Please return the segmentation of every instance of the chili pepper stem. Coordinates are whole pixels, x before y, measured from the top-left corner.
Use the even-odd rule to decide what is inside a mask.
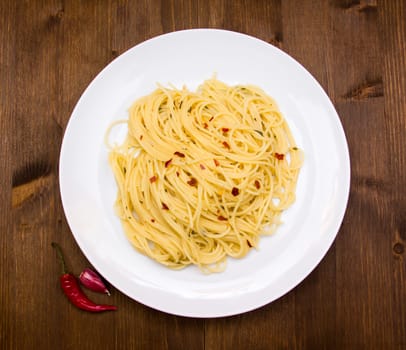
[[[53,248],[55,248],[57,252],[58,257],[61,263],[62,269],[62,273],[65,274],[67,273],[67,270],[65,260],[63,255],[62,248],[56,242],[52,242],[51,244]]]

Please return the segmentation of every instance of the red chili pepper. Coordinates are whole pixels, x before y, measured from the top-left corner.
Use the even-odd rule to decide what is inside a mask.
[[[102,305],[96,304],[87,298],[87,297],[81,290],[76,278],[73,274],[67,272],[65,263],[61,248],[57,243],[53,242],[52,245],[57,251],[58,255],[62,265],[62,274],[60,277],[60,282],[62,289],[64,293],[72,304],[81,309],[87,311],[93,312],[97,312],[110,311],[117,310],[117,307],[112,305]]]
[[[83,286],[93,291],[101,293],[104,293],[110,296],[110,294],[105,284],[102,279],[96,272],[89,268],[85,268],[81,273],[79,276],[79,280]]]

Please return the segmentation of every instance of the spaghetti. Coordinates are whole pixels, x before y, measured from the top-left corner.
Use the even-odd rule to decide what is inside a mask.
[[[215,78],[205,81],[195,93],[186,89],[167,88],[160,86],[152,93],[136,101],[129,110],[128,133],[124,144],[111,146],[109,159],[118,187],[118,193],[115,207],[127,237],[137,250],[164,265],[177,270],[193,263],[206,272],[220,271],[224,268],[227,257],[241,258],[245,256],[252,247],[258,247],[260,235],[273,233],[280,222],[281,213],[294,202],[297,179],[302,162],[302,153],[297,147],[287,124],[273,99],[256,86],[229,86]]]

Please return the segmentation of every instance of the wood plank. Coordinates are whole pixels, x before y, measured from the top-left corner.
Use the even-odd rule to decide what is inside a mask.
[[[16,90],[11,100],[15,103],[15,117],[13,121],[13,198],[20,198],[19,204],[13,207],[13,255],[17,257],[13,271],[15,282],[14,298],[9,301],[14,307],[14,340],[16,348],[59,348],[61,343],[67,343],[74,323],[69,316],[79,312],[69,304],[61,292],[58,281],[60,270],[53,250],[50,245],[52,240],[58,240],[65,248],[72,239],[64,221],[58,191],[57,168],[60,144],[62,139],[61,112],[69,116],[66,105],[60,103],[64,88],[61,83],[60,72],[65,68],[59,58],[62,53],[59,49],[62,42],[60,27],[64,19],[65,10],[61,3],[48,1],[45,5],[35,1],[29,7],[22,3],[17,3],[15,19],[16,36],[15,49],[18,54],[15,64],[16,70]],[[19,193],[30,193],[20,197]],[[66,249],[67,255],[71,256],[69,249]],[[69,258],[71,268],[75,266]]]
[[[365,121],[372,122],[378,121],[381,113],[382,96],[360,99],[356,97],[364,94],[357,92],[375,81],[382,81],[379,60],[375,53],[368,52],[368,46],[376,44],[376,39],[372,33],[376,33],[376,15],[368,16],[354,7],[337,4],[331,9],[332,27],[331,45],[329,53],[331,65],[329,81],[334,88],[334,99],[346,131],[352,160],[352,183],[365,171],[370,176],[375,177],[370,173],[372,164],[363,160],[363,154],[368,154],[368,158],[373,162],[368,151],[369,146],[365,139],[359,142],[358,131],[361,126],[367,132],[373,131],[371,125],[366,125]],[[368,345],[377,340],[370,338],[373,328],[371,321],[371,310],[376,306],[370,303],[368,290],[374,282],[367,276],[371,274],[369,259],[376,246],[359,233],[379,229],[374,222],[369,228],[369,222],[365,220],[365,214],[371,209],[371,202],[365,198],[364,194],[358,194],[359,186],[353,186],[350,195],[350,203],[343,228],[342,233],[336,243],[337,251],[337,322],[340,326],[337,330],[337,341],[338,347]],[[334,79],[340,72],[345,75],[346,79]],[[349,38],[350,31],[355,34],[350,42],[343,38]],[[356,296],[353,292],[354,288],[360,292]],[[366,40],[365,45],[360,42]],[[352,317],[355,313],[359,317]],[[345,224],[351,222],[351,226]]]
[[[15,312],[14,303],[11,302],[14,296],[15,286],[15,280],[13,275],[15,258],[12,249],[13,234],[12,230],[11,197],[12,161],[9,156],[12,152],[12,142],[13,142],[11,130],[13,117],[15,117],[14,108],[14,101],[8,98],[15,93],[15,85],[14,81],[16,73],[15,67],[12,63],[15,59],[15,33],[12,29],[14,24],[12,20],[15,14],[15,6],[13,2],[0,2],[0,118],[0,158],[2,165],[0,176],[0,210],[1,214],[0,218],[0,256],[1,260],[0,267],[0,344],[6,344],[11,348],[14,344],[15,335],[14,330],[14,322]]]
[[[381,213],[382,217],[386,217],[387,225],[385,229],[388,239],[388,249],[392,248],[391,270],[392,284],[391,294],[385,298],[391,298],[392,316],[391,326],[394,342],[394,348],[401,349],[406,348],[406,259],[405,255],[406,235],[406,156],[405,152],[406,140],[406,20],[406,5],[404,1],[382,1],[378,12],[380,27],[384,29],[380,31],[381,49],[384,54],[383,67],[383,79],[385,92],[383,130],[388,137],[388,145],[382,157],[388,170],[390,181],[392,185],[388,200],[388,209],[387,213]]]

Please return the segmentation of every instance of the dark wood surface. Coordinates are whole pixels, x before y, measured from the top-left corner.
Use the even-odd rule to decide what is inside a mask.
[[[404,0],[357,0],[190,1],[74,1],[2,1],[0,6],[0,158],[2,169],[0,179],[0,349],[406,349],[406,157],[406,4]],[[302,63],[318,80],[331,98],[341,118],[348,141],[352,167],[350,196],[347,211],[337,239],[321,263],[300,285],[277,301],[249,313],[220,319],[196,319],[173,316],[148,308],[114,290],[109,300],[120,308],[118,312],[96,315],[83,312],[70,305],[61,292],[58,281],[59,271],[50,243],[55,240],[63,245],[70,266],[84,267],[89,265],[70,232],[62,210],[58,181],[58,159],[63,134],[71,112],[82,92],[97,73],[119,54],[148,38],[171,31],[197,27],[222,28],[247,33],[276,45]],[[105,297],[89,293],[97,301],[105,301]]]

